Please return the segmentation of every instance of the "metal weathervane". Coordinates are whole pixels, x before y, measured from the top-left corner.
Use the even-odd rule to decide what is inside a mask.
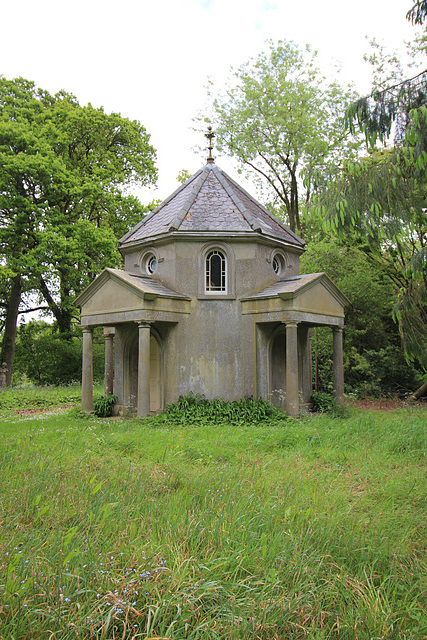
[[[212,130],[212,126],[208,126],[208,133],[205,134],[205,136],[208,140],[209,141],[208,148],[209,154],[207,160],[208,163],[213,163],[214,159],[212,155],[213,145],[213,140],[215,136],[215,134]]]

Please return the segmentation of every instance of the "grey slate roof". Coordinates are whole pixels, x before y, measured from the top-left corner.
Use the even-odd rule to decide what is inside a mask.
[[[167,297],[187,299],[187,297],[169,288],[150,278],[133,274],[132,275],[122,270],[110,268],[106,268],[104,271],[120,280],[126,282],[142,293],[158,295]]]
[[[247,232],[260,233],[300,247],[305,246],[303,241],[212,162],[208,164],[197,172],[120,240],[121,246],[174,231],[186,233],[203,232],[232,233]]]
[[[177,299],[190,300],[187,296],[183,295],[164,286],[156,281],[146,277],[128,273],[120,269],[106,268],[95,279],[75,300],[76,306],[82,306],[94,293],[99,287],[104,285],[110,279],[112,279],[129,286],[139,294],[153,298],[158,296]]]
[[[260,292],[246,296],[241,300],[252,300],[256,299],[269,298],[277,296],[284,298],[293,298],[320,281],[340,302],[344,306],[350,303],[348,299],[336,286],[324,272],[319,273],[305,274],[283,278]]]

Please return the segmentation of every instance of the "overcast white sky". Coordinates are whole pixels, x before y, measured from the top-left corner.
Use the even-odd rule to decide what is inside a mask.
[[[415,35],[415,30],[404,17],[413,4],[411,0],[244,0],[75,0],[1,0],[0,74],[10,79],[21,75],[53,93],[63,89],[74,94],[81,104],[91,103],[140,121],[151,135],[151,142],[157,150],[159,175],[158,188],[142,195],[144,202],[167,197],[178,185],[176,177],[181,168],[194,172],[204,164],[205,156],[196,156],[192,150],[197,144],[204,144],[201,134],[192,131],[192,119],[204,105],[206,93],[204,86],[210,76],[219,87],[228,76],[230,65],[238,66],[264,49],[266,40],[292,40],[303,46],[307,43],[318,50],[320,58],[326,62],[336,60],[342,63],[344,78],[354,81],[359,92],[368,92],[370,86],[368,69],[362,58],[367,49],[366,35],[385,41],[395,48]],[[217,156],[217,163],[233,176],[231,161]]]

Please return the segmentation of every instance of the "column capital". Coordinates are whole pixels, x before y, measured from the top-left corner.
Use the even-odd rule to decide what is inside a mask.
[[[343,333],[344,327],[338,326],[333,326],[332,328],[333,332],[339,333]]]
[[[136,323],[138,326],[138,328],[151,328],[152,323],[151,322],[143,321],[136,321]]]
[[[286,327],[295,328],[300,324],[298,321],[292,320],[286,321],[285,319],[284,323]]]
[[[85,333],[92,333],[93,331],[93,327],[84,326],[80,327],[82,328],[82,332]]]
[[[115,334],[115,328],[113,327],[104,327],[103,332],[104,337],[107,338],[113,338]]]

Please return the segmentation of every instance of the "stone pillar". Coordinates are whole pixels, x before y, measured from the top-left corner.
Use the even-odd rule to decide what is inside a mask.
[[[138,325],[139,334],[138,347],[138,389],[137,412],[138,417],[143,417],[149,414],[150,408],[150,324],[145,322],[140,322]]]
[[[344,402],[344,378],[343,355],[343,329],[340,327],[333,327],[333,387],[335,400],[340,403]]]
[[[105,350],[105,356],[104,379],[104,396],[113,395],[113,347],[114,329],[108,328],[104,328]]]
[[[287,322],[286,325],[286,412],[288,416],[299,417],[299,382],[298,359],[298,347],[297,332],[298,322]]]
[[[82,367],[82,411],[89,412],[93,411],[93,330],[90,326],[83,328],[83,344]]]
[[[302,382],[301,386],[302,390],[302,403],[309,404],[312,391],[312,372],[311,349],[311,328],[302,325],[299,329],[301,352],[301,364],[302,372],[301,378]]]

